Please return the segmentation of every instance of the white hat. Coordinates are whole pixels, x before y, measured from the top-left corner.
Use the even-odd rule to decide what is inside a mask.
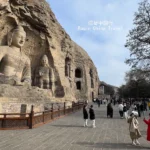
[[[137,111],[133,111],[131,112],[135,115],[133,116],[138,116],[138,112]]]

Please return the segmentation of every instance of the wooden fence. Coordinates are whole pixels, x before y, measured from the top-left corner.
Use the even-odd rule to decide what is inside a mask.
[[[84,103],[85,102],[78,102],[76,103],[72,103],[72,107],[70,107],[66,108],[66,103],[63,104],[65,105],[61,108],[62,107],[58,106],[58,109],[54,109],[52,104],[51,110],[44,111],[42,112],[38,112],[34,113],[34,107],[32,104],[31,112],[29,113],[14,113],[0,114],[0,116],[3,116],[0,119],[0,130],[15,129],[23,129],[23,128],[27,129],[31,129],[35,127],[37,127],[44,124],[66,115],[71,113],[77,111],[83,107]],[[17,117],[14,117],[15,116]]]

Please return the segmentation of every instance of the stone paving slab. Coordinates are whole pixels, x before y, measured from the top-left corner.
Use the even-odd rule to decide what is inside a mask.
[[[106,117],[106,106],[102,105],[99,109],[96,104],[94,106],[96,117],[96,128],[87,127],[83,127],[82,111],[80,111],[50,123],[34,129],[30,130],[0,130],[0,150],[150,150],[150,143],[146,141],[146,131],[147,127],[142,120],[144,118],[139,118],[140,125],[140,129],[143,137],[139,141],[141,144],[141,146],[132,146],[131,143],[130,136],[129,138],[128,124],[125,119],[120,119],[117,106],[114,107],[114,118],[112,119]],[[93,122],[88,121],[89,125]]]

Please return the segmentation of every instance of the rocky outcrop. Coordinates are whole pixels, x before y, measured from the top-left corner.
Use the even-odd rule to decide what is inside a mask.
[[[1,31],[0,40],[0,45],[7,45],[7,33],[11,30],[18,25],[23,26],[25,31],[27,35],[26,42],[22,50],[29,58],[31,62],[32,86],[34,86],[35,70],[39,65],[39,61],[44,54],[48,55],[49,66],[53,69],[55,80],[54,84],[55,88],[53,95],[53,99],[57,100],[61,99],[62,101],[69,100],[79,100],[91,99],[97,97],[99,80],[96,68],[88,55],[82,48],[72,41],[70,37],[61,26],[56,19],[48,4],[45,0],[0,0],[0,33]]]

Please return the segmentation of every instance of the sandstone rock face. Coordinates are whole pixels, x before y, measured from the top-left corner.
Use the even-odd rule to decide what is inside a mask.
[[[35,71],[40,65],[40,61],[43,55],[47,55],[50,68],[53,70],[54,77],[54,81],[53,90],[52,94],[45,96],[45,100],[47,97],[56,101],[62,100],[60,101],[90,100],[98,95],[98,88],[99,80],[97,70],[92,61],[86,52],[82,48],[72,41],[69,36],[61,26],[56,19],[47,2],[44,0],[0,0],[0,33],[1,31],[0,40],[0,45],[3,46],[7,45],[7,34],[14,28],[18,25],[23,27],[26,33],[26,41],[22,49],[26,56],[30,59],[31,63],[31,74],[32,84],[30,93],[34,91],[33,87],[37,85],[34,84],[35,75]],[[11,97],[8,90],[8,96],[5,92],[5,94],[1,91],[1,97]],[[28,95],[28,91],[24,93]],[[15,98],[18,98],[17,93]],[[11,88],[17,88],[16,86]],[[32,93],[32,99],[34,97]]]

